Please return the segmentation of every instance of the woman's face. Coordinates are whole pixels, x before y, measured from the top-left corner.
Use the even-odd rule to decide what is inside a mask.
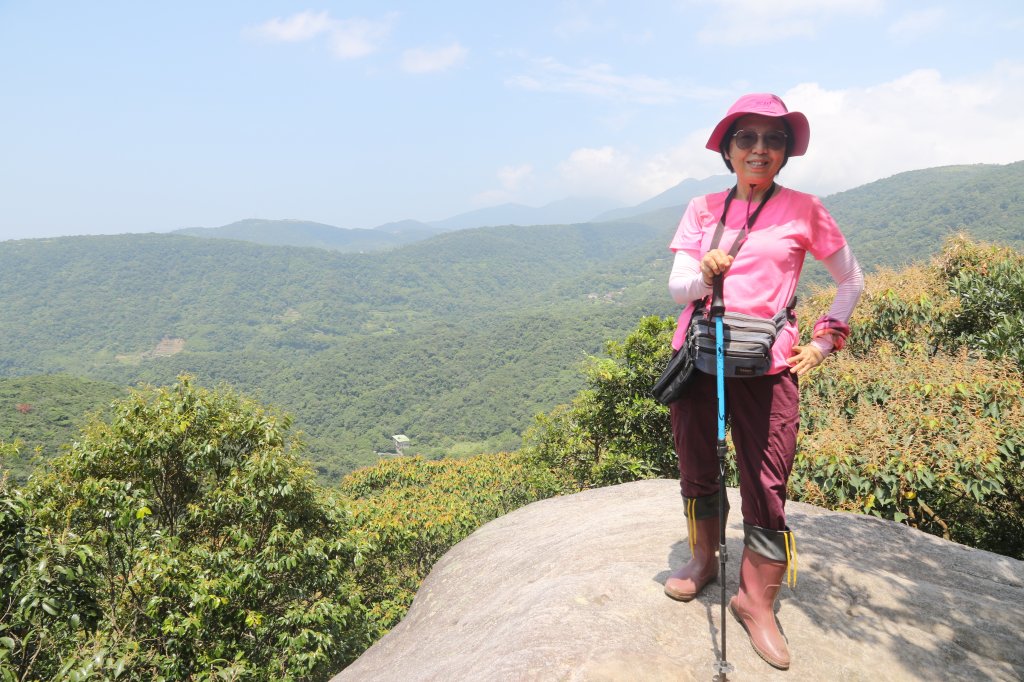
[[[759,185],[770,183],[779,171],[785,160],[786,148],[785,141],[786,127],[781,119],[754,114],[750,114],[738,119],[729,146],[727,154],[737,176],[737,184],[744,186],[752,184]],[[756,140],[748,149],[742,149],[743,143]],[[779,140],[778,133],[782,133],[782,146],[776,149]]]

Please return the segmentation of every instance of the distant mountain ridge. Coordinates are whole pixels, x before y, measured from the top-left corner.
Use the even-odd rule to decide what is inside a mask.
[[[427,224],[416,221],[404,221],[383,225],[375,229],[346,229],[311,221],[289,220],[245,219],[228,225],[212,228],[195,227],[176,230],[172,233],[196,237],[238,240],[272,246],[289,246],[310,247],[347,252],[379,251],[400,246],[433,236],[442,231]]]
[[[632,207],[615,209],[596,216],[590,222],[601,222],[634,217],[660,209],[678,206],[685,206],[692,198],[706,194],[728,189],[734,182],[733,178],[727,175],[710,176],[702,180],[687,179],[667,190],[644,202]]]
[[[248,219],[214,228],[193,227],[176,230],[171,233],[206,238],[231,239],[275,246],[295,246],[321,248],[344,252],[365,252],[391,249],[432,237],[443,232],[484,227],[507,226],[566,225],[628,219],[663,208],[685,205],[692,197],[729,187],[731,180],[730,176],[720,175],[700,180],[688,179],[650,199],[631,207],[618,207],[611,200],[599,198],[568,198],[537,207],[511,203],[471,211],[438,221],[404,220],[385,224],[369,229],[349,229],[314,222],[290,219],[284,220]]]
[[[605,199],[592,199],[571,198],[552,202],[539,208],[513,203],[507,203],[499,206],[480,209],[457,215],[447,219],[430,223],[445,230],[455,230],[479,227],[510,225],[528,226],[535,225],[575,224],[593,221],[593,216],[611,210],[617,204]]]
[[[885,266],[899,267],[909,262],[925,260],[938,249],[944,239],[962,230],[969,231],[974,237],[1024,249],[1024,160],[1003,165],[989,164],[955,165],[905,172],[823,198],[823,203],[842,228],[860,262],[874,267]]]

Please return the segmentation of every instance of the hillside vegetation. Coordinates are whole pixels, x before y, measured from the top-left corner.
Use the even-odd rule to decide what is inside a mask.
[[[406,433],[418,452],[477,451],[514,447],[532,415],[567,399],[579,384],[573,368],[586,354],[598,351],[602,338],[624,331],[662,293],[654,278],[664,270],[665,225],[620,224],[477,230],[447,234],[405,250],[364,256],[161,235],[71,238],[0,243],[1,372],[9,377],[61,372],[124,385],[142,382],[165,384],[184,371],[206,382],[226,381],[294,414],[322,474],[331,478],[376,459],[373,451],[390,443],[391,434]]]
[[[24,480],[35,468],[40,460],[44,461],[58,454],[60,447],[73,441],[91,413],[103,411],[115,398],[125,395],[126,389],[115,384],[88,380],[66,375],[54,374],[0,379],[0,442],[13,443],[18,440],[21,457],[9,461],[7,465],[15,479]]]
[[[859,259],[874,266],[900,266],[915,262],[924,262],[937,253],[945,239],[967,229],[975,238],[1024,249],[1024,161],[1001,166],[981,164],[943,167],[904,173],[827,197],[823,202],[845,231]]]
[[[664,288],[671,261],[666,247],[682,209],[667,208],[633,219],[590,225],[486,228],[448,233],[386,253],[352,254],[168,235],[63,238],[0,243],[0,377],[17,378],[60,373],[123,386],[146,382],[162,385],[187,372],[206,383],[226,382],[293,415],[320,477],[328,481],[377,460],[376,450],[390,450],[391,436],[402,432],[413,440],[409,451],[433,457],[515,449],[534,415],[567,401],[584,385],[575,368],[586,355],[599,352],[603,339],[621,337],[644,315],[670,316],[675,309]],[[975,238],[1021,246],[1024,163],[1001,166],[959,166],[906,173],[826,198],[865,268],[923,261],[938,251],[944,236],[963,226]],[[10,412],[20,403],[1,405],[11,429],[5,436],[41,444],[27,421]],[[811,263],[808,281],[824,283],[828,277]],[[48,402],[44,381],[27,402]],[[48,440],[43,452],[56,453],[60,441]],[[106,397],[86,409],[103,408]],[[81,416],[68,412],[67,424]]]
[[[437,461],[400,457],[352,473],[335,489],[318,485],[290,429],[290,420],[229,388],[203,389],[186,376],[167,387],[135,391],[89,421],[69,449],[23,487],[12,487],[0,471],[0,679],[245,680],[326,680],[399,622],[434,561],[484,522],[537,499],[601,485],[674,474],[666,409],[646,394],[665,360],[674,322],[652,315],[588,363],[583,388],[571,402],[539,417],[523,451]],[[978,547],[1024,559],[1024,254],[956,239],[930,264],[871,275],[848,347],[801,381],[803,431],[789,493],[792,499],[885,518]],[[800,316],[812,320],[827,304],[828,292],[804,302]],[[976,301],[999,302],[979,316]],[[14,448],[0,441],[0,465]]]

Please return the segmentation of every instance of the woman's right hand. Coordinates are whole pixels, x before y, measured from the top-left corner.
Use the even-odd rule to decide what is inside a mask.
[[[702,257],[700,263],[700,268],[704,282],[707,286],[711,286],[713,282],[713,278],[718,275],[724,275],[729,269],[733,262],[733,257],[727,253],[720,249],[713,249]]]

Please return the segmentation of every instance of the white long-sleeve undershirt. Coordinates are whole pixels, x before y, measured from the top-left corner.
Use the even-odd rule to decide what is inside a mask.
[[[676,303],[684,305],[694,300],[702,298],[712,293],[712,286],[705,284],[700,268],[700,261],[685,250],[678,250],[675,255],[669,279],[669,289],[673,299]]]
[[[821,261],[837,284],[837,291],[829,310],[828,316],[848,324],[854,308],[864,288],[864,274],[847,243],[841,248]],[[669,280],[669,289],[674,301],[683,305],[712,294],[712,287],[704,282],[699,260],[683,249],[676,252]],[[810,341],[826,356],[831,352],[833,346],[828,336]]]

